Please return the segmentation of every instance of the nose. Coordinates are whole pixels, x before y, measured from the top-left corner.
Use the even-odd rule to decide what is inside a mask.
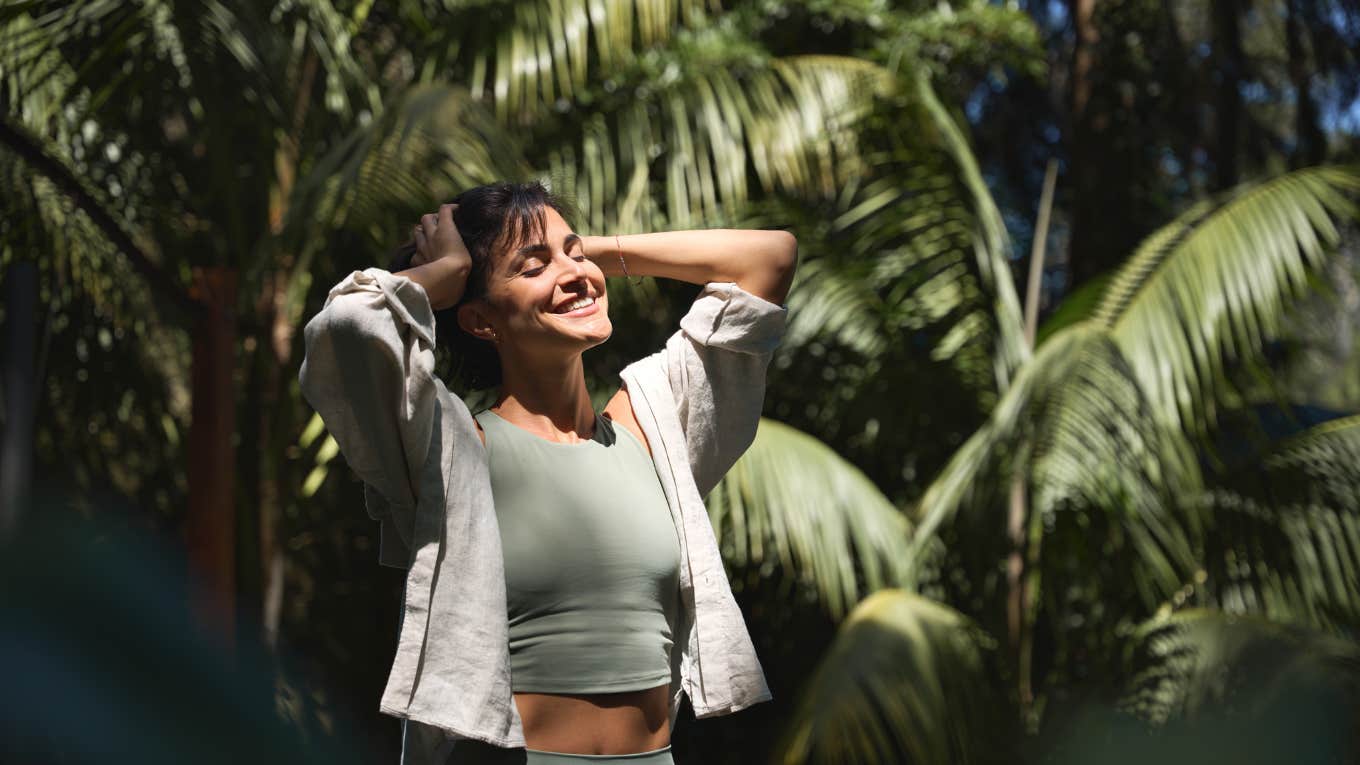
[[[586,276],[586,270],[583,262],[577,260],[569,255],[562,253],[558,257],[562,258],[564,263],[563,267],[559,270],[559,283],[565,285],[584,280]]]

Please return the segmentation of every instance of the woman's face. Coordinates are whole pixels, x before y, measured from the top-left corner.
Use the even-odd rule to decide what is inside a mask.
[[[579,353],[608,339],[613,330],[608,316],[605,278],[599,267],[585,256],[582,242],[556,210],[546,208],[542,240],[511,242],[507,251],[497,254],[486,274],[486,290],[483,298],[469,306],[481,332],[463,327],[484,338],[490,329],[503,361],[510,355],[534,356]]]

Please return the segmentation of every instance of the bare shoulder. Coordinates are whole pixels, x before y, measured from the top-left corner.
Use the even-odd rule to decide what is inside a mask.
[[[639,425],[631,403],[631,399],[625,383],[616,393],[605,406],[603,412],[613,422],[626,428],[647,448],[649,456],[652,452],[652,448],[645,435]]]

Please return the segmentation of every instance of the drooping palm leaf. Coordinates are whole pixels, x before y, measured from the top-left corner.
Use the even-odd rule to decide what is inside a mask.
[[[956,122],[950,116],[923,77],[917,80],[917,91],[922,101],[934,116],[934,124],[940,131],[959,169],[961,178],[969,193],[969,201],[975,213],[977,235],[975,241],[977,267],[987,292],[994,296],[998,338],[995,360],[995,371],[999,389],[1005,389],[1016,367],[1028,357],[1027,346],[1022,341],[1021,310],[1009,269],[1009,239],[1000,213],[982,177],[975,158]]]
[[[465,91],[445,85],[415,86],[394,99],[380,118],[355,128],[326,153],[316,158],[305,175],[298,179],[288,200],[287,215],[276,243],[280,249],[298,253],[291,267],[295,280],[312,269],[312,258],[331,232],[341,229],[366,231],[377,248],[389,247],[400,216],[426,209],[438,202],[440,195],[503,177],[518,177],[525,172],[520,148],[494,122],[481,105],[469,98]],[[277,264],[260,264],[261,269]]]
[[[1229,613],[1257,613],[1276,621],[1350,631],[1360,625],[1360,415],[1323,423],[1284,440],[1263,459],[1261,469],[1248,475],[1234,475],[1203,497],[1204,510],[1214,522],[1205,542],[1205,573],[1201,588],[1202,599]]]
[[[815,340],[832,340],[871,359],[900,344],[903,334],[929,330],[943,332],[932,352],[933,359],[952,361],[967,384],[986,400],[1004,388],[1023,357],[1018,303],[1009,273],[1007,234],[966,141],[923,77],[897,84],[896,105],[875,116],[884,123],[885,147],[877,148],[873,130],[861,141],[877,149],[865,156],[866,177],[846,184],[836,200],[835,213],[820,243],[814,239],[808,251],[809,262],[791,296],[790,348]],[[918,124],[917,129],[906,133],[897,128],[901,123]]]
[[[811,436],[773,420],[763,419],[753,444],[707,498],[709,514],[725,559],[736,568],[781,566],[784,571],[815,586],[827,610],[838,619],[866,592],[902,583],[909,529],[906,519],[863,473]]]
[[[1296,171],[1259,185],[1240,188],[1223,199],[1197,204],[1173,223],[1149,236],[1114,278],[1095,313],[1095,321],[1108,328],[1137,375],[1139,383],[1163,420],[1201,434],[1215,422],[1216,391],[1223,383],[1225,364],[1233,360],[1250,362],[1258,357],[1265,343],[1278,336],[1287,304],[1307,287],[1309,272],[1318,267],[1339,238],[1338,222],[1356,215],[1353,195],[1360,190],[1360,172],[1353,168],[1325,167]]]
[[[987,666],[992,641],[964,616],[945,606],[902,590],[884,590],[867,597],[847,618],[813,678],[805,688],[797,710],[788,723],[786,737],[774,759],[787,765],[831,763],[892,764],[975,763],[988,761],[988,752],[1005,752],[1014,729],[997,698],[1002,694]]]
[[[1345,736],[1360,709],[1360,650],[1353,642],[1314,632],[1286,627],[1250,617],[1232,616],[1210,611],[1193,610],[1151,620],[1140,627],[1129,642],[1127,666],[1131,676],[1121,706],[1149,723],[1232,721],[1239,732],[1261,724],[1275,726],[1270,735],[1281,735],[1292,726],[1292,714],[1306,710],[1304,717],[1319,714],[1329,716],[1345,727],[1333,732]]]
[[[968,497],[984,476],[1001,481],[1024,465],[1030,478],[1031,513],[1041,516],[1069,505],[1118,511],[1139,560],[1133,579],[1146,605],[1170,595],[1196,574],[1200,535],[1216,520],[1193,500],[1201,482],[1185,427],[1196,427],[1188,418],[1198,413],[1201,427],[1219,389],[1226,356],[1253,357],[1281,319],[1287,298],[1302,288],[1307,272],[1336,237],[1335,219],[1352,213],[1346,193],[1360,185],[1353,170],[1317,169],[1302,171],[1242,193],[1220,208],[1205,204],[1153,235],[1106,289],[1093,319],[1056,332],[1026,365],[983,427],[960,449],[921,499],[917,541],[925,540],[962,505],[1000,505],[1000,497]]]
[[[1035,519],[1074,505],[1101,508],[1116,514],[1116,522],[1129,536],[1137,565],[1131,573],[1148,606],[1175,591],[1194,568],[1195,519],[1177,515],[1177,498],[1194,494],[1202,481],[1193,453],[1179,434],[1148,415],[1149,406],[1117,349],[1101,329],[1082,323],[1057,334],[1023,366],[985,424],[957,452],[920,499],[913,547],[918,553],[942,524],[950,520],[961,508],[982,502],[991,509],[997,531],[1004,528],[998,496],[975,496],[978,486],[1007,486],[1018,470],[1031,477],[1030,512]]]

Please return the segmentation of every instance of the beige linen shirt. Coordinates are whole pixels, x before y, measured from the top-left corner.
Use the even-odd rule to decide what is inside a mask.
[[[354,272],[331,290],[324,307],[305,327],[306,356],[300,374],[303,395],[323,419],[350,466],[364,482],[368,513],[381,524],[380,562],[407,569],[404,611],[397,651],[380,704],[380,711],[418,724],[423,734],[407,738],[406,762],[441,762],[453,740],[469,737],[507,748],[525,745],[521,724],[511,691],[504,567],[485,453],[468,407],[434,375],[435,319],[424,289],[409,279],[376,268]],[[730,284],[707,284],[663,349],[621,371],[637,420],[648,440],[681,546],[680,615],[674,633],[670,711],[673,727],[682,693],[700,718],[730,713],[771,697],[742,616],[734,600],[702,499],[753,441],[762,407],[766,367],[784,332],[786,310]]]

